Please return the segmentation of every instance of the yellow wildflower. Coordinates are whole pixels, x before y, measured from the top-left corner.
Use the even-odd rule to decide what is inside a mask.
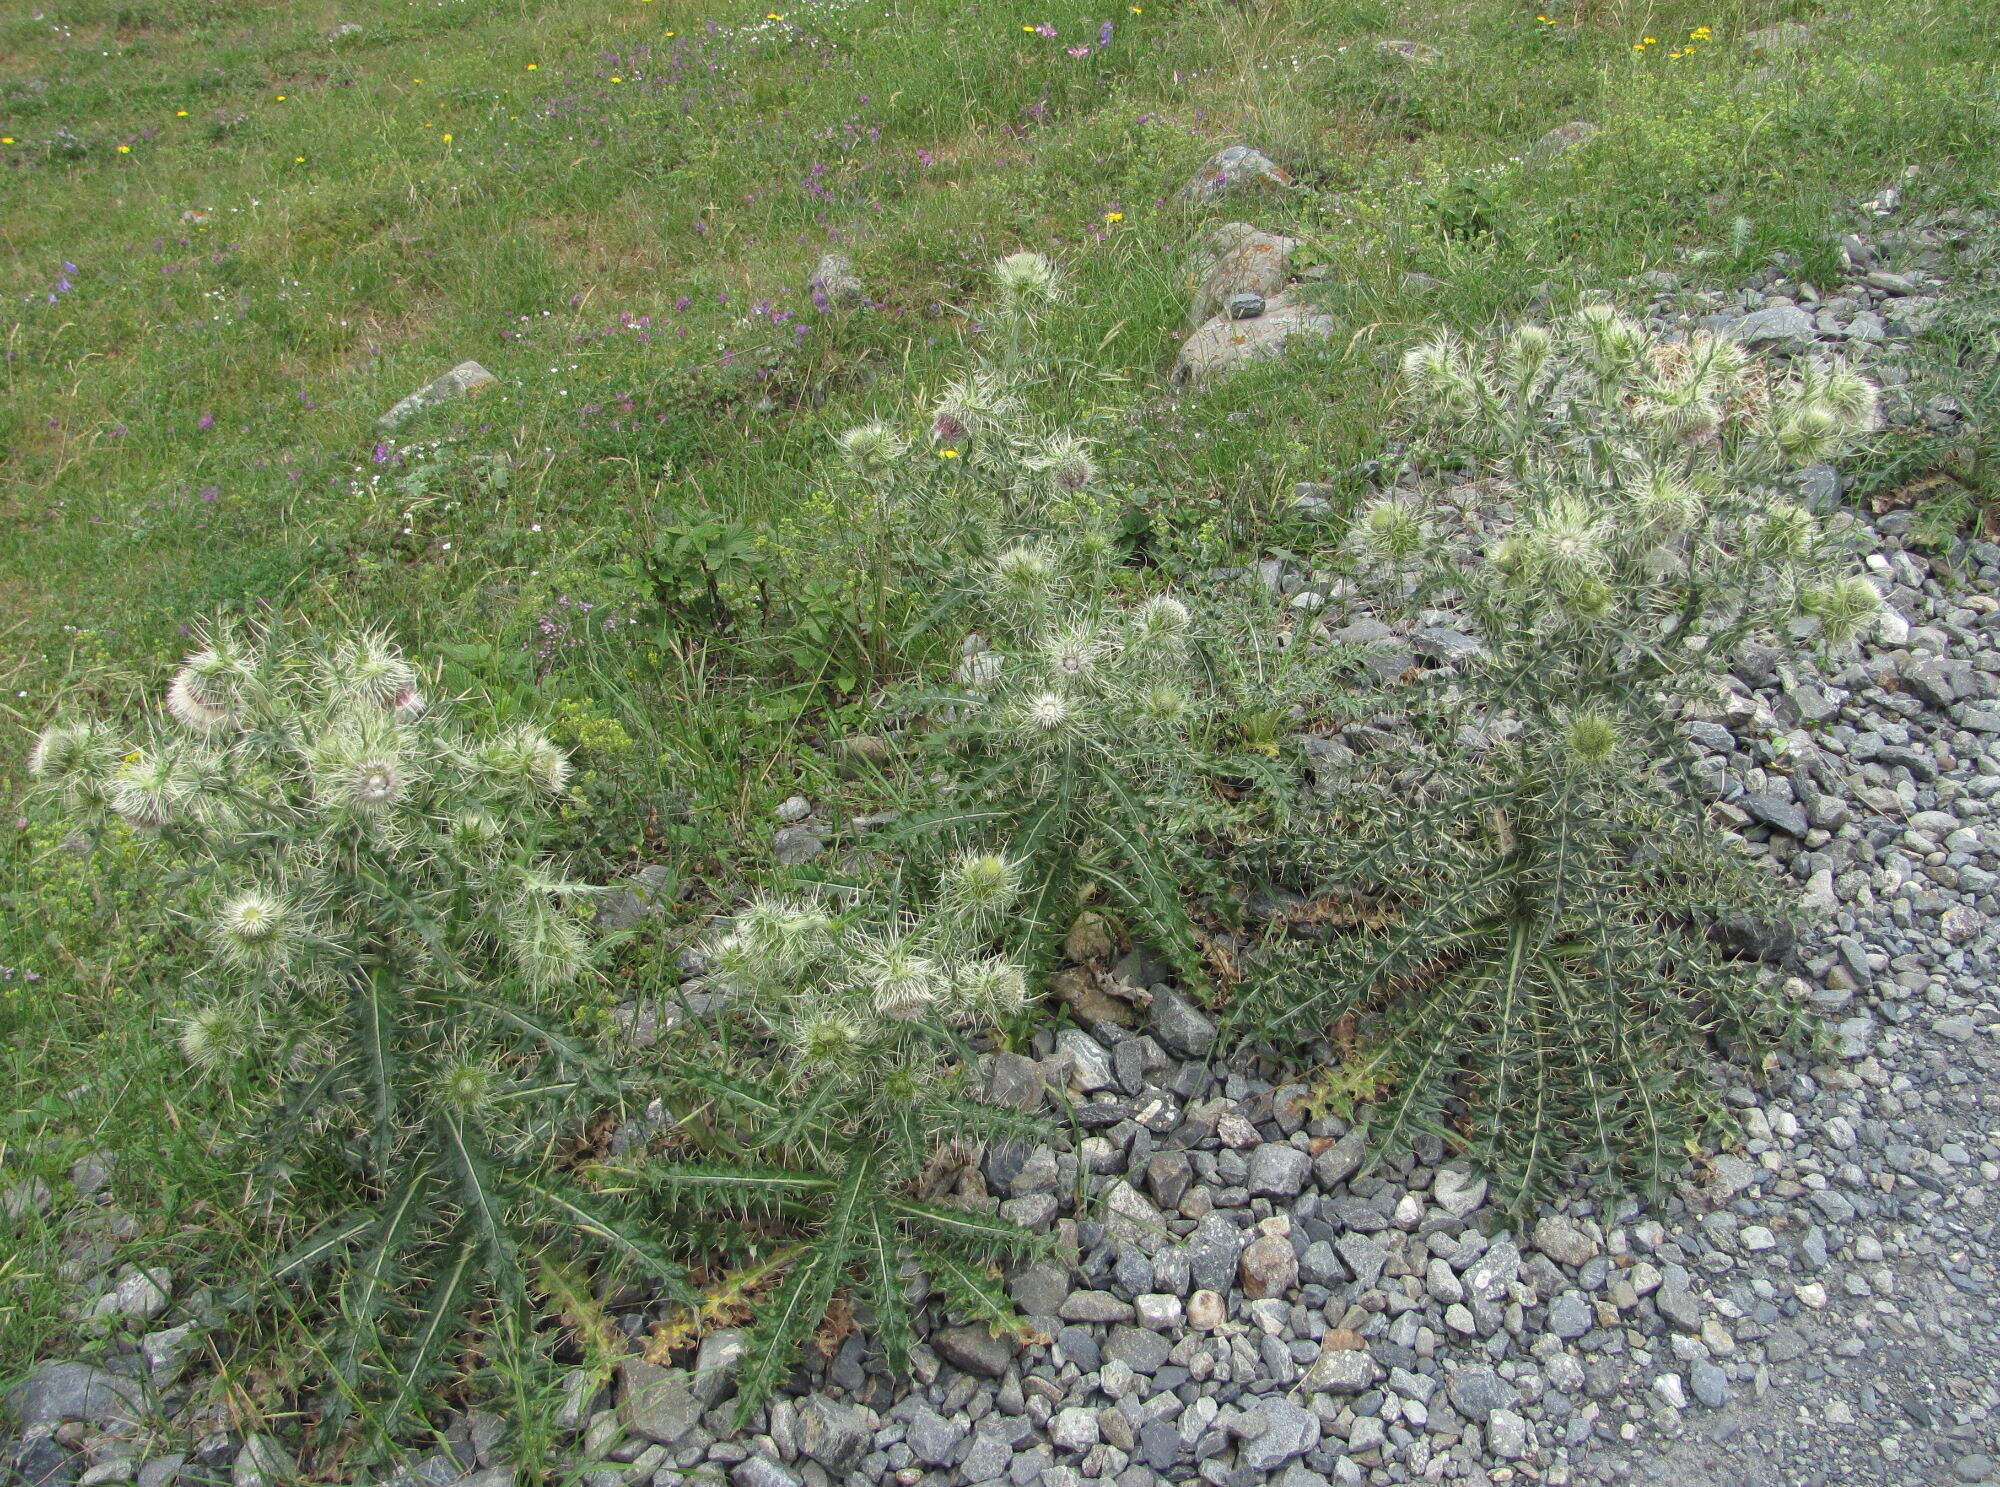
[[[129,154],[131,151],[131,146],[122,144],[117,147],[117,152],[123,154]]]
[[[1104,221],[1108,224],[1114,224],[1124,220],[1124,214],[1119,211],[1109,211],[1104,214]]]

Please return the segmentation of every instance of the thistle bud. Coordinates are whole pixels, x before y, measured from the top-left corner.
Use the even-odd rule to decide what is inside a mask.
[[[30,752],[27,767],[30,779],[60,793],[66,804],[73,806],[102,801],[117,768],[117,742],[109,730],[98,721],[86,719],[53,723],[42,730]]]
[[[1640,325],[1621,314],[1612,305],[1590,305],[1577,312],[1577,322],[1582,333],[1582,355],[1587,365],[1602,378],[1617,378],[1632,371],[1645,353],[1646,332]]]
[[[1855,435],[1871,432],[1877,425],[1879,404],[1879,388],[1873,383],[1842,363],[1827,374],[1820,395],[1825,404],[1840,422],[1845,433]]]
[[[951,999],[960,1016],[971,1021],[998,1021],[1018,1013],[1027,1003],[1029,995],[1028,977],[1018,965],[1000,958],[984,958],[964,963],[954,968],[951,978]]]
[[[1019,894],[1019,866],[999,852],[964,853],[954,859],[944,876],[942,895],[947,912],[976,923],[990,923],[1012,905]]]
[[[1634,497],[1632,514],[1641,533],[1650,541],[1662,541],[1685,534],[1700,518],[1704,509],[1703,496],[1688,482],[1669,470],[1655,469]]]
[[[309,750],[313,795],[318,804],[327,809],[349,811],[362,816],[381,815],[406,800],[412,781],[412,772],[392,740],[374,729],[355,732],[338,730],[323,738]]]
[[[134,829],[155,830],[166,827],[184,816],[197,790],[197,779],[184,757],[174,750],[158,750],[129,757],[110,779],[107,795],[110,808]]]
[[[195,1069],[206,1075],[219,1075],[247,1053],[253,1030],[253,1022],[247,1010],[237,1003],[215,1003],[196,1011],[181,1022],[178,1041],[182,1054]]]
[[[1853,574],[1804,589],[1799,596],[1800,610],[1819,621],[1823,636],[1833,645],[1843,644],[1852,639],[1881,612],[1882,604],[1880,593],[1865,576]]]
[[[1040,253],[1024,250],[999,259],[991,266],[994,285],[1004,305],[1011,309],[1033,309],[1054,304],[1061,296],[1061,272],[1054,262]]]
[[[414,669],[404,660],[399,649],[382,634],[365,633],[338,646],[331,655],[322,677],[332,699],[358,708],[390,710],[405,708],[417,693],[418,678]]]
[[[498,818],[486,812],[469,810],[456,813],[447,829],[448,839],[455,853],[462,859],[475,861],[485,858],[505,840],[505,828]]]
[[[541,990],[571,983],[584,971],[589,959],[589,940],[586,928],[543,893],[527,893],[516,899],[502,919],[501,931],[513,961],[531,987]]]
[[[1169,684],[1161,683],[1143,688],[1139,698],[1139,714],[1146,722],[1162,728],[1173,728],[1183,723],[1192,712],[1192,702],[1185,689]]]
[[[264,889],[251,889],[230,896],[221,906],[211,925],[211,938],[226,960],[243,968],[273,968],[283,963],[294,935],[296,914],[291,904],[282,896]]]
[[[1774,443],[1795,466],[1817,463],[1839,452],[1843,442],[1844,425],[1841,418],[1825,401],[1809,400],[1792,406],[1780,412],[1773,430]]]
[[[872,944],[861,954],[855,974],[870,995],[874,1013],[888,1021],[909,1021],[921,1015],[935,1000],[945,984],[936,964],[908,943],[894,938]]]
[[[853,1015],[834,1008],[810,1012],[793,1025],[789,1038],[797,1065],[802,1070],[817,1076],[853,1073],[862,1062],[871,1041],[865,1024]]]
[[[1003,597],[1025,602],[1043,599],[1060,573],[1060,564],[1054,549],[1046,542],[1032,541],[1017,544],[1002,551],[993,561],[993,583]]]
[[[1649,406],[1647,412],[1662,438],[1672,445],[1693,446],[1706,443],[1721,430],[1722,415],[1714,403],[1704,396],[1694,396]]]
[[[1043,477],[1051,491],[1058,495],[1073,494],[1082,490],[1097,478],[1097,470],[1085,441],[1065,430],[1052,436],[1036,451],[1023,457],[1023,466]]]
[[[1802,561],[1812,555],[1818,539],[1818,525],[1812,514],[1803,507],[1789,503],[1775,503],[1757,523],[1752,536],[1752,546],[1758,557],[1768,563],[1785,563]]]
[[[1441,335],[1406,352],[1401,361],[1402,374],[1412,391],[1420,393],[1439,393],[1456,387],[1462,379],[1461,350],[1458,342],[1448,335]]]
[[[853,427],[838,435],[836,441],[844,457],[857,472],[865,476],[874,477],[887,473],[907,452],[908,442],[887,424],[875,421]]]
[[[1393,565],[1408,561],[1423,548],[1428,538],[1427,526],[1415,506],[1403,497],[1389,496],[1370,502],[1359,511],[1351,529],[1353,540],[1362,553],[1378,561]]]
[[[1049,743],[1065,737],[1074,727],[1077,720],[1075,711],[1069,701],[1057,692],[1045,691],[1030,696],[1018,706],[1016,721],[1019,732],[1031,743]]]
[[[499,1093],[497,1072],[488,1064],[470,1056],[450,1060],[438,1070],[433,1082],[435,1097],[440,1105],[463,1118],[476,1119],[491,1110]]]
[[[1603,589],[1602,577],[1608,568],[1607,533],[1599,516],[1581,501],[1561,497],[1544,510],[1523,535],[1522,557],[1525,576],[1549,590],[1550,596],[1572,613],[1594,606],[1596,589]]]
[[[1092,676],[1109,651],[1105,637],[1093,627],[1082,625],[1059,629],[1045,637],[1041,647],[1043,661],[1051,673],[1063,683],[1072,684],[1085,681]]]
[[[1506,338],[1500,351],[1502,368],[1518,385],[1525,386],[1534,382],[1546,367],[1553,351],[1553,337],[1544,327],[1532,324],[1517,326]]]
[[[1596,709],[1579,708],[1570,712],[1561,722],[1560,738],[1564,752],[1579,767],[1589,770],[1599,769],[1614,761],[1622,745],[1621,730],[1613,716]]]
[[[1163,647],[1174,645],[1184,638],[1191,625],[1191,613],[1186,604],[1170,596],[1156,596],[1145,601],[1135,612],[1133,626],[1134,638],[1144,644]]]
[[[505,791],[526,795],[561,795],[567,786],[571,769],[566,754],[541,731],[524,725],[478,747],[474,757],[475,767],[491,783]]]

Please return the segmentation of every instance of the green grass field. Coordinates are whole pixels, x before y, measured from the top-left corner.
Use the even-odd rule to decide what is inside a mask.
[[[681,926],[769,870],[770,808],[796,790],[868,800],[832,744],[864,723],[877,686],[940,660],[936,602],[920,563],[872,579],[867,513],[829,471],[830,435],[867,416],[914,426],[941,381],[977,344],[984,269],[996,255],[1036,247],[1065,265],[1073,298],[1052,329],[1041,410],[1102,440],[1103,515],[1146,560],[1176,572],[1319,545],[1338,533],[1289,514],[1293,481],[1335,480],[1379,451],[1388,364],[1428,324],[1476,325],[1663,267],[1693,287],[1726,287],[1777,256],[1830,281],[1851,203],[1917,166],[1913,190],[1941,203],[1989,194],[1999,134],[1991,16],[1956,0],[1818,6],[1799,0],[1583,0],[1547,14],[1508,0],[1147,0],[1137,5],[816,1],[774,14],[666,0],[53,1],[0,14],[1,545],[6,781],[34,728],[68,699],[125,700],[176,655],[191,620],[268,611],[388,626],[490,717],[540,716],[577,752],[584,774],[564,844],[593,877],[664,860],[684,884],[675,912],[608,967],[603,1005],[671,963]],[[89,1149],[121,1152],[117,1192],[140,1232],[122,1252],[197,1276],[271,1240],[208,1145],[235,1097],[189,1082],[169,1025],[194,938],[162,919],[137,861],[69,852],[51,821],[8,815],[0,881],[1,1179],[51,1181]],[[1237,217],[1299,236],[1341,330],[1329,343],[1184,397],[1164,382],[1187,321],[1191,249],[1214,224]],[[75,1346],[76,1232],[33,1218],[0,1233],[0,1373]],[[1174,194],[1218,146],[1242,140],[1278,159],[1295,185],[1191,208]],[[396,399],[470,358],[502,384],[382,434],[375,421]],[[872,303],[852,310],[815,305],[806,275],[829,249],[853,256]],[[1542,163],[1524,159],[1545,130],[1575,119],[1603,126],[1589,144]],[[1805,46],[1760,48],[1745,38],[1788,20],[1812,27]],[[1436,49],[1428,64],[1380,51],[1394,37]]]

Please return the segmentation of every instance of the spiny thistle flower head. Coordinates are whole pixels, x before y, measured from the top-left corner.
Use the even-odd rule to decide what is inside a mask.
[[[1030,744],[1048,744],[1060,741],[1075,732],[1081,720],[1078,709],[1059,692],[1047,690],[1030,694],[1021,700],[1015,710],[1016,731]]]
[[[1022,251],[998,259],[992,266],[993,281],[1003,305],[1010,310],[1031,310],[1052,305],[1058,301],[1062,292],[1062,277],[1059,267],[1045,255],[1031,251]]]
[[[1585,363],[1601,377],[1615,378],[1631,372],[1646,352],[1647,334],[1643,327],[1607,303],[1584,306],[1577,312],[1576,323],[1580,332],[1581,352]]]
[[[1609,562],[1606,527],[1598,512],[1579,498],[1565,496],[1556,498],[1541,510],[1521,534],[1521,577],[1543,587],[1567,607],[1590,592],[1593,585],[1600,585]]]
[[[1185,639],[1192,622],[1191,612],[1185,603],[1171,596],[1161,595],[1147,599],[1134,611],[1131,627],[1133,641],[1143,647],[1161,649],[1175,648]]]
[[[1419,394],[1457,396],[1469,389],[1470,379],[1462,344],[1447,332],[1408,350],[1401,360],[1402,375],[1411,390]]]
[[[1589,770],[1600,769],[1615,761],[1622,744],[1622,732],[1615,718],[1600,709],[1581,707],[1571,710],[1561,720],[1560,740],[1565,754],[1579,767]]]
[[[1051,674],[1065,685],[1087,682],[1097,671],[1101,663],[1114,653],[1114,648],[1105,634],[1093,625],[1086,623],[1059,627],[1048,633],[1043,639],[1040,648],[1043,662]]]
[[[944,979],[935,961],[923,953],[919,944],[900,936],[890,936],[865,942],[856,959],[855,976],[869,994],[875,1014],[889,1021],[908,1021],[922,1015],[944,988]]]
[[[942,443],[952,443],[973,437],[1005,422],[1019,412],[1018,401],[1002,379],[990,372],[980,371],[948,383],[933,410],[931,433],[933,439]]]
[[[268,966],[283,959],[296,926],[296,909],[284,896],[261,887],[239,891],[223,901],[211,924],[211,938],[227,960],[236,965],[246,967]]]
[[[1003,854],[994,852],[968,852],[955,857],[944,874],[942,896],[947,912],[975,922],[990,922],[1004,912],[1016,901],[1020,888],[1020,866]]]
[[[166,698],[166,710],[176,721],[191,731],[205,733],[240,725],[256,675],[256,658],[227,635],[218,633],[205,647],[189,655],[169,683]]]
[[[1138,699],[1140,717],[1146,722],[1160,728],[1175,728],[1185,722],[1193,712],[1193,702],[1186,690],[1170,683],[1161,682],[1147,686],[1140,691]]]
[[[238,1002],[217,1002],[197,1010],[181,1021],[178,1041],[182,1054],[194,1068],[206,1075],[219,1075],[244,1056],[248,1050],[254,1030],[254,1021],[247,1007]]]
[[[361,725],[336,725],[307,749],[314,800],[324,809],[346,811],[362,816],[378,816],[395,808],[408,798],[416,774],[393,732],[385,727]]]
[[[1032,602],[1044,599],[1062,572],[1060,558],[1052,545],[1044,541],[1034,540],[1015,544],[1001,551],[993,560],[992,571],[994,588],[1002,598],[1019,602]]]
[[[1753,547],[1759,557],[1768,562],[1779,563],[1799,562],[1811,556],[1818,542],[1818,524],[1811,512],[1798,504],[1779,502],[1773,504],[1757,521],[1753,534]]]
[[[999,956],[966,961],[954,967],[951,974],[951,999],[962,1016],[968,1020],[996,1022],[1016,1014],[1026,1006],[1029,995],[1028,978],[1020,966]]]
[[[140,751],[124,760],[110,779],[107,796],[111,809],[130,826],[143,830],[157,830],[175,823],[186,815],[198,791],[198,774],[183,751],[169,746]]]
[[[1772,430],[1773,442],[1795,466],[1820,462],[1838,453],[1844,445],[1847,427],[1840,414],[1822,399],[1805,399],[1777,410]]]
[[[560,796],[567,787],[571,771],[566,753],[538,729],[523,725],[477,747],[474,764],[488,781],[506,791],[526,795]]]
[[[805,1073],[816,1076],[853,1074],[863,1064],[874,1040],[872,1025],[854,1012],[832,1007],[822,1007],[808,1012],[792,1025],[789,1039],[797,1065]]]
[[[1871,432],[1877,424],[1879,407],[1879,390],[1875,384],[1842,362],[1826,373],[1819,390],[1819,397],[1841,422],[1845,433],[1855,435]]]
[[[117,768],[117,740],[109,729],[93,718],[53,722],[41,731],[29,755],[27,767],[31,780],[58,792],[69,806],[101,802]]]
[[[1428,539],[1427,525],[1415,504],[1402,496],[1385,496],[1370,502],[1357,513],[1352,529],[1353,540],[1363,554],[1375,560],[1393,565],[1407,562],[1421,551]]]
[[[1042,476],[1052,491],[1058,494],[1074,494],[1088,487],[1097,477],[1097,467],[1090,454],[1088,442],[1066,429],[1048,437],[1039,448],[1023,457],[1024,467]]]
[[[501,921],[501,935],[515,964],[530,985],[540,990],[570,984],[588,965],[590,946],[587,929],[547,893],[528,892],[518,895],[505,909]]]
[[[772,896],[758,896],[736,915],[736,935],[773,974],[787,977],[795,975],[825,950],[833,920],[816,905]]]
[[[1705,507],[1701,493],[1687,480],[1669,468],[1654,468],[1632,499],[1632,513],[1638,528],[1648,540],[1659,541],[1683,535],[1700,519]]]
[[[1824,636],[1833,645],[1843,644],[1852,639],[1881,612],[1882,604],[1880,593],[1869,579],[1859,574],[1852,574],[1807,587],[1800,593],[1799,604],[1802,611],[1818,621]]]
[[[1522,383],[1532,382],[1548,364],[1554,349],[1554,336],[1544,327],[1530,323],[1515,327],[1503,341],[1500,352],[1501,366],[1509,376]]]
[[[489,1063],[474,1057],[460,1056],[447,1061],[437,1071],[433,1081],[435,1098],[442,1107],[464,1118],[477,1119],[492,1109],[499,1094],[499,1076]]]
[[[332,700],[357,708],[387,710],[407,710],[418,696],[418,675],[404,658],[399,648],[384,635],[367,632],[339,643],[326,655],[322,669],[322,682]]]
[[[703,947],[703,953],[708,963],[710,979],[726,989],[746,995],[755,995],[772,984],[774,968],[764,952],[746,936],[732,932],[712,936]]]
[[[1694,446],[1703,444],[1715,437],[1722,427],[1722,413],[1706,395],[1695,393],[1648,405],[1643,411],[1664,440],[1673,445]]]
[[[907,452],[909,442],[887,424],[880,421],[872,421],[845,430],[836,437],[837,446],[851,467],[864,476],[880,476],[894,467]]]
[[[505,841],[506,828],[499,818],[486,811],[465,810],[455,813],[447,828],[447,837],[455,853],[463,860],[475,861],[485,858]]]

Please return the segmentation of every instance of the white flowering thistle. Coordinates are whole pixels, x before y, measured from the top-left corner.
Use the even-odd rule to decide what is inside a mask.
[[[1061,299],[1063,288],[1061,271],[1053,260],[1038,252],[1022,251],[997,259],[991,269],[994,286],[1003,307],[1010,310],[1035,310],[1050,307]]]
[[[1405,497],[1392,495],[1379,498],[1366,504],[1357,512],[1350,531],[1351,541],[1365,558],[1390,566],[1407,563],[1421,552],[1429,540],[1428,526],[1415,504]]]
[[[1050,494],[1059,497],[1080,493],[1097,479],[1097,466],[1091,455],[1089,441],[1064,429],[1052,435],[1021,457],[1023,468],[1040,477]]]
[[[984,851],[961,853],[953,858],[942,879],[942,899],[945,912],[973,925],[991,927],[1017,901],[1021,885],[1020,865],[1001,853]]]
[[[1003,427],[1019,414],[1020,402],[1005,380],[991,370],[978,370],[949,382],[933,408],[930,432],[935,443],[955,445]]]
[[[899,463],[908,451],[909,441],[884,422],[872,421],[845,430],[835,438],[844,460],[859,474],[866,478],[876,479],[885,475]]]
[[[953,965],[949,978],[949,998],[955,1013],[964,1020],[971,1022],[1000,1022],[1019,1013],[1028,1003],[1030,992],[1028,978],[1022,968],[1013,961],[999,957],[983,957]]]
[[[457,1290],[452,1231],[465,1211],[481,1212],[481,1294],[524,1298],[530,1287],[521,1246],[527,1237],[601,1254],[615,1214],[576,1224],[578,1193],[552,1205],[496,1177],[532,1178],[557,1133],[580,1129],[600,1098],[621,1096],[620,1077],[597,1058],[556,997],[588,969],[591,935],[578,885],[560,878],[531,846],[540,821],[563,793],[568,764],[547,738],[524,728],[490,739],[464,734],[444,707],[424,704],[418,669],[381,633],[333,636],[276,627],[215,634],[156,692],[135,738],[117,741],[105,726],[67,721],[43,733],[32,761],[35,785],[90,835],[138,832],[137,846],[166,865],[157,880],[199,928],[207,960],[186,970],[195,1008],[179,1026],[179,1050],[198,1074],[228,1077],[260,1173],[310,1166],[355,1189],[343,1205],[373,1210],[381,1268],[370,1274],[376,1312],[346,1310],[357,1290],[338,1275],[326,1289],[334,1304],[304,1320],[318,1339],[329,1321],[360,1377],[406,1377],[422,1363],[373,1355],[384,1344],[375,1313]],[[387,1195],[449,1192],[448,1211],[397,1206]],[[620,1240],[621,1256],[651,1256],[656,1276],[679,1281],[663,1257]],[[293,1190],[280,1184],[271,1206],[287,1209]]]
[[[182,1055],[192,1067],[205,1075],[218,1076],[244,1058],[251,1048],[255,1029],[255,1017],[247,1006],[239,1001],[214,1002],[182,1018],[177,1041]]]
[[[55,792],[69,809],[103,805],[118,768],[119,743],[115,732],[97,720],[85,718],[56,721],[40,731],[29,755],[26,767],[31,780],[40,787]]]

